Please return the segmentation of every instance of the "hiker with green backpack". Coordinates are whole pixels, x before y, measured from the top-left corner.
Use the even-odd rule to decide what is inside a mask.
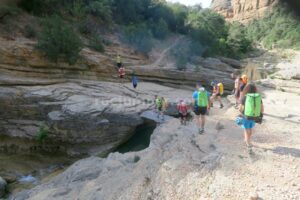
[[[160,97],[156,95],[155,96],[155,107],[157,111],[157,117],[159,120],[161,115],[161,120],[164,121],[164,111],[165,113],[168,106],[168,104],[165,98],[164,97]]]
[[[194,112],[196,116],[196,122],[198,127],[199,133],[199,134],[203,134],[204,132],[205,120],[205,116],[207,113],[210,107],[209,102],[208,93],[205,89],[205,88],[200,86],[200,84],[197,84],[196,87],[197,90],[193,93],[194,107]]]
[[[251,137],[253,133],[253,129],[256,123],[262,123],[262,120],[264,109],[262,98],[261,94],[258,93],[256,85],[252,82],[250,82],[250,83],[246,85],[243,91],[243,95],[239,109],[240,113],[241,111],[241,116],[236,119],[236,123],[241,126],[244,130],[244,136],[246,145],[249,153],[252,153],[252,150]]]

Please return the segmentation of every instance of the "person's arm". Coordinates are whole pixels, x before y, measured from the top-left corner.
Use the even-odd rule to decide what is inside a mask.
[[[261,113],[264,114],[264,105],[262,101],[261,104]]]
[[[239,109],[240,113],[243,114],[244,112],[244,105],[240,104]]]
[[[246,98],[244,97],[242,98],[241,99],[241,103],[239,107],[239,110],[241,114],[244,114],[245,104]]]

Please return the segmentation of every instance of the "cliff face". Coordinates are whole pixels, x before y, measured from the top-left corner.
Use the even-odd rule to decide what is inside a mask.
[[[266,10],[270,9],[273,6],[279,1],[277,0],[213,0],[212,3],[211,8],[217,12],[221,14],[229,21],[238,21],[242,23],[246,23],[252,19],[257,18],[259,18],[263,16]]]

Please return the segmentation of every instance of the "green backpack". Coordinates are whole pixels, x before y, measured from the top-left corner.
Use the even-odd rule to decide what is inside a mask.
[[[155,101],[156,101],[156,105],[158,108],[162,107],[162,99],[158,97]]]
[[[204,92],[199,91],[198,94],[198,101],[197,105],[200,107],[207,107],[208,105],[208,100],[207,91],[202,91]]]
[[[260,118],[261,116],[261,108],[262,98],[260,94],[256,93],[250,93],[246,95],[245,105],[244,114],[246,118],[252,120],[256,120]]]

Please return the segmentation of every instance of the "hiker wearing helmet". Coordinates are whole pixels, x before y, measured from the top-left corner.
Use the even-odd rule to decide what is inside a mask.
[[[222,102],[221,96],[223,95],[224,91],[224,87],[222,83],[218,83],[215,81],[214,80],[211,84],[211,85],[213,88],[213,92],[211,98],[210,97],[211,106],[213,106],[213,101],[215,100],[219,101],[220,105],[220,108],[223,108],[224,106]]]
[[[205,120],[205,116],[207,113],[210,107],[209,103],[208,96],[207,92],[204,87],[201,87],[200,84],[197,84],[196,87],[197,90],[193,93],[193,98],[194,112],[196,116],[196,122],[198,127],[199,133],[199,134],[203,134],[204,132]]]
[[[258,93],[256,85],[252,82],[245,86],[243,93],[244,93],[239,110],[240,111],[242,116],[237,119],[237,124],[241,126],[244,130],[244,137],[247,148],[249,153],[252,153],[252,150],[251,137],[253,133],[253,129],[256,123],[261,123],[264,110],[261,94]]]

